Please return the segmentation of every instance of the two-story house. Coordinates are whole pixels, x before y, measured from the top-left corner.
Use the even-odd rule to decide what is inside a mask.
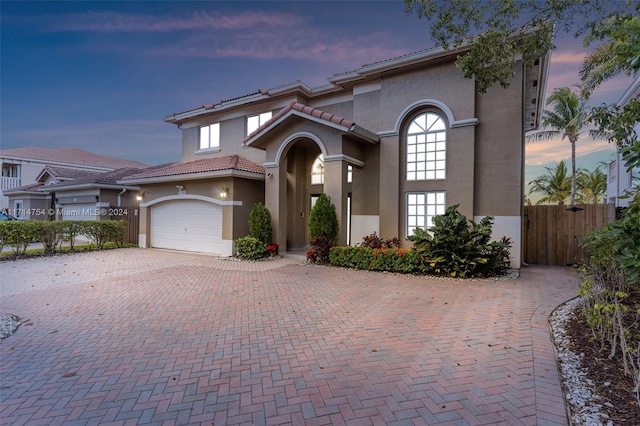
[[[121,183],[141,186],[143,197],[141,204],[140,245],[231,255],[233,239],[247,235],[249,211],[258,200],[264,202],[271,214],[275,241],[284,252],[309,246],[307,219],[315,199],[322,193],[329,195],[338,212],[340,227],[339,244],[356,244],[373,231],[384,238],[398,237],[405,242],[416,227],[430,227],[433,216],[444,212],[446,207],[457,204],[464,215],[477,220],[487,215],[494,216],[494,237],[509,236],[513,242],[512,257],[514,267],[520,267],[524,163],[524,133],[537,128],[543,102],[549,56],[544,54],[530,69],[521,61],[516,62],[509,88],[494,87],[485,94],[477,94],[475,80],[465,79],[453,62],[461,52],[436,48],[370,64],[330,77],[328,85],[312,89],[300,81],[175,113],[164,119],[182,130],[182,163],[127,177]]]
[[[26,211],[38,210],[51,206],[50,195],[40,187],[72,180],[93,173],[107,172],[121,168],[147,168],[146,164],[136,161],[105,156],[74,148],[21,147],[0,150],[1,173],[0,190],[0,209],[7,210],[14,215],[23,218],[21,212]],[[12,194],[11,201],[8,196],[8,192]]]
[[[615,159],[609,165],[608,169],[607,192],[607,202],[615,204],[616,208],[623,208],[628,207],[629,202],[629,198],[623,198],[626,192],[633,187],[638,185],[640,178],[640,168],[636,167],[630,170],[628,170],[617,148]],[[627,105],[631,99],[640,99],[640,74],[638,74],[616,104],[621,107]],[[637,134],[640,134],[640,121],[635,127]]]

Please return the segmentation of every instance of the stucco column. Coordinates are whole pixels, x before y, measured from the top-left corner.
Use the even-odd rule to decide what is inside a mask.
[[[150,223],[150,209],[147,207],[139,206],[139,230],[138,243],[139,247],[144,248],[149,248],[150,241],[148,241],[147,236],[149,235]]]
[[[399,154],[399,139],[398,135],[388,136],[380,139],[380,196],[379,200],[380,224],[380,228],[379,235],[385,238],[397,237],[402,238],[404,233],[400,227],[400,221],[399,214],[400,208],[399,203],[404,203],[404,194],[399,193],[400,187]]]
[[[340,228],[339,231],[337,245],[347,245],[347,213],[346,209],[347,203],[346,180],[347,163],[341,160],[325,161],[324,193],[330,197],[331,201],[335,206]]]
[[[286,166],[266,168],[265,191],[265,205],[271,214],[274,244],[278,244],[280,252],[285,252],[287,249],[286,245],[287,227],[287,179]]]

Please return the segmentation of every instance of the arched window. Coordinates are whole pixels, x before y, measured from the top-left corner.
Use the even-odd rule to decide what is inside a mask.
[[[311,169],[311,184],[324,184],[324,161],[323,154],[319,154],[313,163]]]
[[[411,121],[408,127],[406,147],[406,179],[410,181],[421,180],[444,179],[446,168],[446,128],[444,120],[438,115],[434,113],[428,112],[419,115]]]

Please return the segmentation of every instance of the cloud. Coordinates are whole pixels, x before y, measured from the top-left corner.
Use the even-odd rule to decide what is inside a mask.
[[[299,25],[305,22],[305,19],[297,15],[286,13],[272,13],[256,11],[248,11],[235,15],[227,15],[202,11],[196,11],[186,17],[159,16],[136,14],[131,15],[108,11],[100,12],[89,11],[84,13],[61,15],[49,15],[43,18],[45,21],[44,32],[96,32],[117,33],[164,32],[213,29],[222,30],[235,30],[262,26],[273,27],[286,27],[290,25]]]
[[[588,53],[584,51],[564,50],[556,50],[552,52],[551,61],[551,65],[571,65],[577,67],[581,65]]]
[[[310,28],[290,28],[285,32],[276,32],[261,30],[235,35],[213,33],[199,34],[182,40],[178,43],[151,48],[145,53],[156,56],[208,58],[226,58],[233,57],[253,59],[292,59],[351,64],[350,66],[359,66],[366,62],[392,57],[406,53],[406,47],[393,45],[395,40],[392,35],[385,32],[379,32],[359,37],[346,39],[338,35],[325,34]]]
[[[553,162],[557,162],[563,159],[570,159],[571,155],[571,147],[569,141],[556,138],[548,141],[528,143],[525,148],[526,152],[526,166],[539,166]],[[576,155],[581,156],[589,154],[598,151],[613,151],[614,147],[605,140],[594,140],[588,137],[584,137],[578,140],[576,147]]]

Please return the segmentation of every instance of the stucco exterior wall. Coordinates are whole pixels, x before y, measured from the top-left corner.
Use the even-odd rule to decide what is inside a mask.
[[[476,129],[475,165],[476,195],[473,212],[477,215],[511,216],[520,214],[523,203],[523,181],[524,135],[522,109],[523,95],[522,66],[515,66],[515,76],[511,79],[509,88],[493,87],[485,94],[476,95],[479,124]]]
[[[206,158],[212,158],[221,156],[240,155],[258,164],[262,164],[265,160],[265,155],[264,151],[257,149],[247,149],[242,147],[242,142],[245,136],[245,116],[228,119],[220,122],[220,149],[216,150],[199,150],[199,128],[200,124],[191,124],[183,129],[182,136],[182,162],[188,162]],[[210,125],[217,121],[211,121]]]

